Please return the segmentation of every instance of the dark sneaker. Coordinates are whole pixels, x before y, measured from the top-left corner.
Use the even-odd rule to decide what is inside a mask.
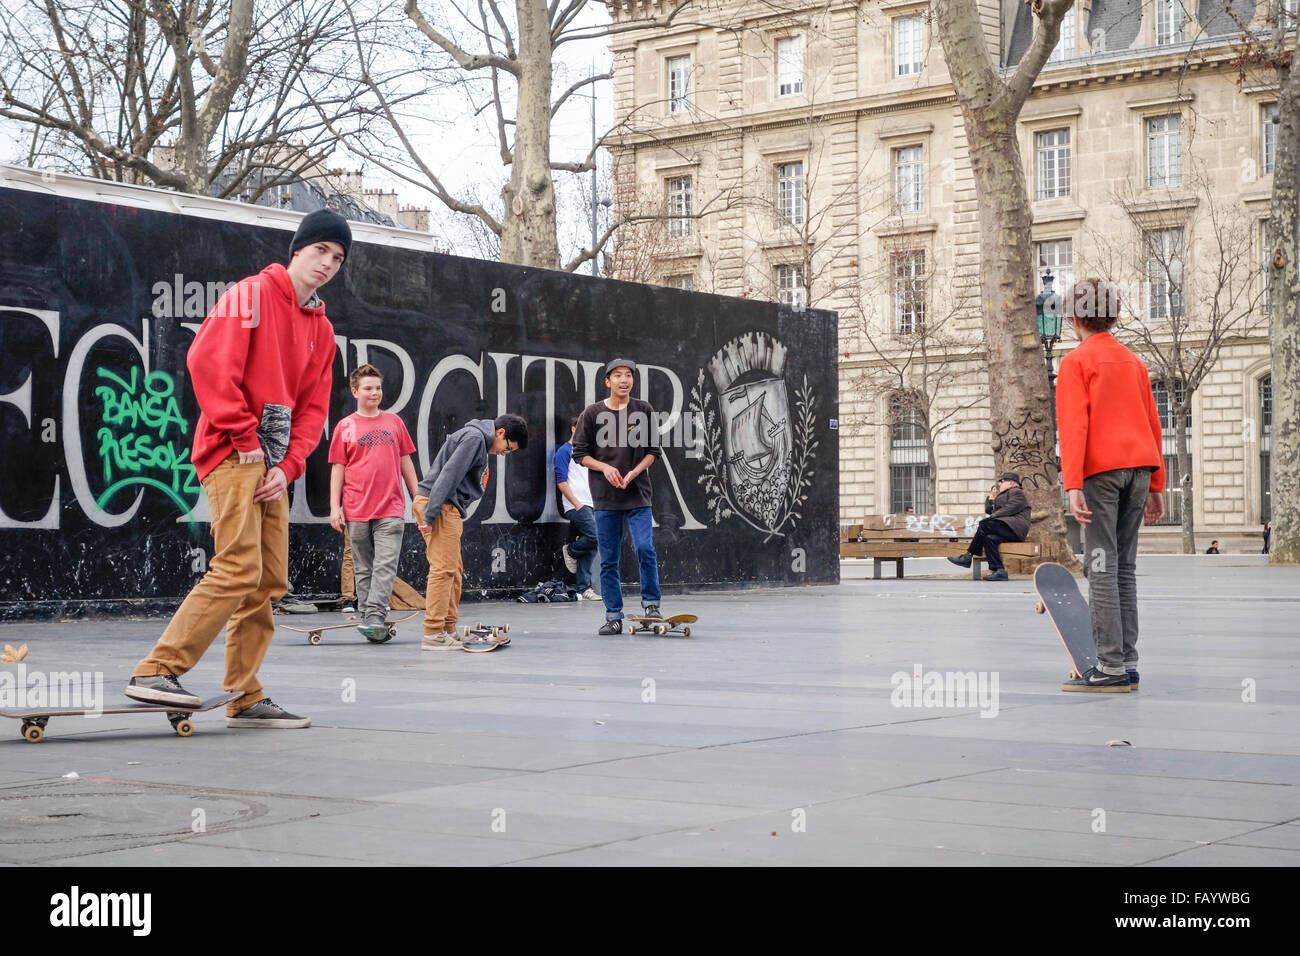
[[[202,705],[202,699],[184,690],[176,677],[170,674],[162,674],[151,677],[133,677],[124,692],[127,697],[137,701],[153,704],[164,704],[196,708]]]
[[[1062,691],[1114,693],[1129,693],[1132,689],[1128,675],[1111,675],[1101,672],[1094,667],[1089,669],[1083,676],[1067,681],[1061,685]]]
[[[1139,690],[1139,672],[1135,669],[1131,669],[1126,671],[1127,676],[1129,680],[1131,693]]]
[[[576,574],[578,569],[578,562],[576,558],[571,555],[568,544],[561,548],[564,563],[569,573]]]
[[[283,614],[305,614],[316,613],[318,609],[315,604],[308,604],[286,595],[279,601],[274,604],[273,609],[274,613]]]
[[[623,622],[621,618],[614,620],[607,620],[603,626],[599,629],[598,634],[602,636],[606,636],[620,634],[623,632]]]
[[[1010,578],[1004,569],[999,569],[999,570],[987,573],[983,575],[983,581],[1006,581]]]
[[[972,563],[972,555],[968,552],[955,556],[950,556],[947,558],[950,562],[965,568],[970,568]]]
[[[226,717],[226,727],[231,728],[300,729],[310,727],[310,718],[293,715],[277,705],[267,697],[242,711],[233,717]]]
[[[659,606],[655,605],[651,605],[644,608],[643,613],[644,617],[658,618],[662,617]]]
[[[339,609],[340,612],[345,613],[356,613],[357,609],[355,600],[351,599],[344,599]]]

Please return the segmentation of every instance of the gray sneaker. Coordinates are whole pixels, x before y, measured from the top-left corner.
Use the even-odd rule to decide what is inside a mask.
[[[318,609],[315,604],[309,604],[287,595],[273,605],[273,613],[286,614],[305,614],[316,613]]]
[[[162,674],[151,677],[133,677],[125,691],[126,697],[143,703],[174,705],[181,707],[199,708],[202,704],[202,699],[186,691],[180,684],[177,678],[170,674]]]
[[[579,595],[579,600],[592,601],[597,601],[601,599],[599,594],[593,589],[589,587]]]
[[[578,560],[570,554],[569,545],[565,544],[561,550],[564,563],[569,573],[576,574],[578,569]]]
[[[231,728],[300,729],[310,727],[310,718],[293,715],[277,705],[268,698],[265,698],[233,717],[226,717],[226,727]]]
[[[422,639],[421,646],[422,650],[432,651],[458,649],[462,647],[462,641],[453,634],[442,633],[434,635],[425,635]]]

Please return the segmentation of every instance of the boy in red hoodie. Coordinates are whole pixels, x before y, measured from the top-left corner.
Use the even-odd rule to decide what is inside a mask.
[[[137,665],[125,694],[132,699],[186,708],[199,706],[202,700],[183,689],[177,679],[194,666],[224,626],[226,630],[224,689],[245,694],[227,705],[227,727],[298,728],[310,726],[310,719],[290,714],[265,697],[256,675],[273,635],[272,600],[287,591],[288,486],[303,473],[306,460],[321,439],[330,396],[335,340],[317,291],[339,271],[350,249],[351,235],[346,219],[328,209],[306,215],[293,237],[289,267],[273,264],[227,291],[199,329],[186,357],[189,375],[201,412],[194,436],[192,459],[209,502],[214,553],[207,572],[185,599],[152,651]]]
[[[1091,620],[1098,664],[1083,675],[1062,685],[1064,691],[1127,693],[1138,688],[1136,556],[1140,524],[1158,522],[1164,511],[1162,492],[1166,483],[1159,418],[1145,364],[1108,332],[1120,315],[1119,289],[1099,279],[1089,277],[1066,292],[1065,313],[1081,343],[1061,361],[1056,393],[1062,476],[1072,514],[1085,529]]]

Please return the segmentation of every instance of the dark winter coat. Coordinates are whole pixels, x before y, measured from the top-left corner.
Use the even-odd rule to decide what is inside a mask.
[[[1031,506],[1021,487],[1013,486],[997,496],[990,517],[1000,519],[1017,535],[1017,540],[1023,541],[1027,535],[1030,526]]]

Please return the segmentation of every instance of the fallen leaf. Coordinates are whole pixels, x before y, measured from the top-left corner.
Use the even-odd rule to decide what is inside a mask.
[[[1128,740],[1111,740],[1107,742],[1107,746],[1112,747],[1118,747],[1133,746]]]

